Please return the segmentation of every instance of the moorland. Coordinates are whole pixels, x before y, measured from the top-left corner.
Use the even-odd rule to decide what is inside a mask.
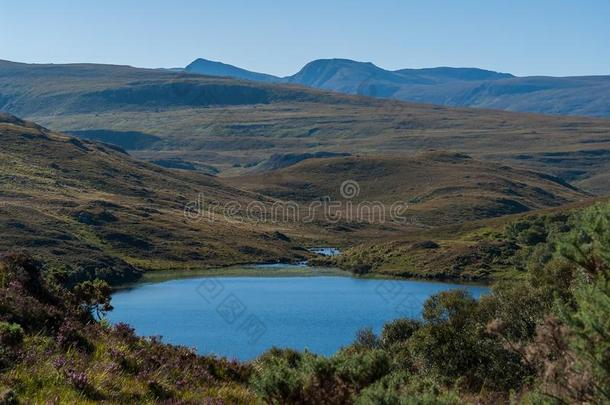
[[[166,70],[90,64],[33,65],[2,61],[0,67],[0,182],[0,250],[5,252],[0,265],[0,383],[3,402],[109,402],[312,403],[492,403],[501,402],[602,403],[608,400],[608,315],[610,119],[576,116],[556,116],[431,105],[342,94],[286,83],[241,80]],[[340,267],[359,277],[381,276],[493,282],[492,293],[478,301],[460,291],[437,294],[424,303],[422,320],[400,319],[386,325],[380,335],[363,329],[352,344],[330,358],[288,349],[272,349],[253,362],[230,361],[140,337],[127,325],[110,325],[100,318],[111,309],[111,286],[139,279],[143,272],[216,268],[241,263],[304,261]],[[407,221],[379,221],[371,212],[355,221],[349,214],[359,204],[373,201],[386,211],[396,202],[404,203]],[[287,202],[309,221],[280,220],[267,214]],[[340,219],[310,210],[311,203],[340,202]],[[316,246],[334,246],[343,249],[337,257],[319,257],[307,249]],[[352,181],[358,192],[346,197],[341,186]]]

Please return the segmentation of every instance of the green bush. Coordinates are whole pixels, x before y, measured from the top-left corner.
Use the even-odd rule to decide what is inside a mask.
[[[394,344],[407,341],[417,330],[421,326],[421,322],[411,319],[397,319],[384,325],[381,335],[381,343],[383,347],[388,348]]]
[[[573,399],[587,401],[593,403],[610,403],[610,281],[602,274],[595,283],[580,285],[575,291],[576,311],[563,310],[561,314],[561,319],[569,328],[568,346],[575,355],[573,367],[574,374],[587,377],[587,391],[585,397],[579,397],[582,392],[581,387],[575,387],[570,393]],[[566,386],[570,388],[571,379],[569,377]]]
[[[377,349],[364,352],[354,353],[348,353],[346,352],[336,355],[334,359],[336,364],[337,374],[340,379],[345,382],[356,391],[358,391],[378,380],[390,372],[390,359],[389,354],[382,350]]]
[[[357,331],[354,343],[354,347],[362,349],[374,349],[379,347],[380,343],[379,338],[375,334],[371,328],[364,328]]]
[[[430,298],[424,305],[423,315],[424,319],[423,325],[414,333],[410,340],[413,356],[419,360],[425,374],[429,373],[438,377],[440,382],[449,383],[460,382],[463,387],[469,390],[479,390],[483,388],[498,390],[518,387],[527,373],[523,366],[519,355],[507,349],[497,337],[487,331],[487,319],[479,303],[464,290],[454,290],[440,293]]]
[[[434,381],[419,375],[413,375],[402,372],[390,374],[360,392],[355,399],[355,404],[360,405],[376,405],[380,404],[387,405],[454,405],[463,404],[464,402],[457,393],[441,387]]]
[[[545,227],[541,225],[535,225],[520,233],[518,237],[519,242],[528,246],[533,246],[547,241],[547,231]]]
[[[255,367],[257,371],[253,375],[250,382],[252,386],[259,396],[269,403],[296,403],[302,396],[303,378],[302,374],[297,367],[298,363],[292,364],[279,353],[268,353],[263,355]]]
[[[22,328],[19,324],[13,323],[4,322],[0,322],[0,344],[12,347],[20,345],[23,341],[24,336],[24,332]]]

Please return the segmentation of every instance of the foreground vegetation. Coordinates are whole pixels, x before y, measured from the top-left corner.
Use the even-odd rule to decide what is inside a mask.
[[[478,301],[459,290],[434,295],[425,303],[421,320],[400,319],[386,325],[379,337],[369,330],[360,331],[354,343],[329,358],[287,349],[272,349],[251,363],[198,356],[188,349],[166,345],[155,339],[138,338],[127,325],[110,326],[97,318],[110,308],[108,285],[99,281],[88,281],[66,290],[61,273],[46,272],[42,265],[22,254],[5,255],[0,266],[0,382],[2,403],[35,402],[65,403],[104,400],[112,402],[245,403],[409,404],[414,403],[607,403],[610,399],[610,204],[601,204],[552,222],[557,226],[569,224],[569,231],[545,240],[534,235],[540,224],[533,223],[526,229],[518,221],[508,227],[518,238],[529,237],[539,240],[522,260],[527,270],[522,280],[497,283],[490,294]]]

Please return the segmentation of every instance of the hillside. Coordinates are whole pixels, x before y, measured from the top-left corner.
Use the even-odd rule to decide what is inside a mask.
[[[340,256],[316,259],[318,264],[338,266],[358,274],[368,274],[440,280],[497,281],[504,279],[514,280],[525,277],[529,266],[535,266],[539,261],[551,259],[557,239],[566,237],[578,221],[578,215],[596,204],[608,207],[608,198],[599,198],[553,208],[439,227],[423,230],[411,230],[398,237],[371,240],[343,251]]]
[[[266,104],[275,100],[290,99],[316,99],[320,94],[303,89],[263,86],[259,84],[215,77],[204,77],[166,70],[133,68],[128,66],[89,64],[28,64],[0,61],[0,109],[19,116],[30,116],[34,114],[58,114],[91,113],[106,111],[121,111],[135,109],[144,111],[159,108],[204,107],[214,105],[235,105]]]
[[[385,153],[414,153],[431,149],[450,150],[468,154],[478,159],[534,169],[556,175],[567,181],[588,186],[597,193],[610,192],[610,185],[601,176],[610,169],[610,120],[548,116],[473,109],[458,109],[338,94],[286,84],[273,84],[155,70],[105,65],[34,65],[0,62],[0,109],[22,116],[58,131],[69,132],[79,137],[113,143],[126,149],[136,157],[170,166],[229,176],[244,173],[277,155],[328,153],[372,154]],[[459,77],[485,75],[489,73],[460,72]],[[458,74],[444,72],[443,76]]]
[[[112,281],[125,281],[138,276],[139,269],[208,267],[245,262],[303,258],[303,250],[274,227],[246,219],[240,211],[227,218],[220,212],[209,221],[202,218],[187,219],[184,213],[185,205],[201,198],[203,209],[208,205],[222,206],[227,201],[245,206],[256,197],[226,185],[213,177],[192,172],[166,170],[161,167],[135,160],[121,150],[111,146],[72,138],[5,114],[0,114],[0,251],[24,249],[55,264],[62,263],[74,279],[97,276]],[[263,205],[269,202],[257,196]]]
[[[357,190],[348,199],[355,206],[360,203],[380,202],[387,207],[398,202],[408,205],[408,217],[421,224],[428,225],[452,224],[555,206],[588,198],[584,192],[548,175],[479,161],[463,154],[442,152],[430,152],[411,156],[368,156],[313,158],[273,172],[225,179],[231,184],[279,199],[296,201],[302,204],[310,203],[326,196],[332,201],[346,201],[343,181],[355,182]]]
[[[213,65],[197,64],[197,69],[190,65],[185,70],[195,73],[217,76],[225,76],[258,81],[299,84],[311,87],[351,94],[460,107],[492,108],[513,111],[568,115],[576,115],[606,117],[610,116],[610,76],[556,77],[516,77],[512,75],[475,68],[456,68],[446,67],[415,69],[385,70],[371,63],[342,59],[321,59],[310,62],[294,75],[282,78],[252,72],[229,65],[224,65],[222,70]]]

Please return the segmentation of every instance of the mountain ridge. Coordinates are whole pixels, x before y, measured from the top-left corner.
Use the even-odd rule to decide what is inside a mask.
[[[530,112],[563,115],[578,115],[600,117],[610,116],[610,75],[571,76],[565,77],[541,76],[515,76],[511,74],[477,68],[459,67],[437,67],[433,68],[386,70],[370,62],[361,62],[348,59],[336,58],[332,59],[318,59],[308,63],[292,76],[280,77],[253,72],[223,63],[220,72],[217,65],[195,67],[191,64],[185,68],[185,72],[217,76],[221,76],[272,83],[289,83],[350,94],[459,107],[487,108],[521,112]]]

